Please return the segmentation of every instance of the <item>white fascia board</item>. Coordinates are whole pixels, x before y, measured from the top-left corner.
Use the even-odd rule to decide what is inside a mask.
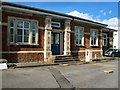
[[[105,27],[107,26],[99,24],[98,23],[90,22],[83,20],[78,19],[74,19],[74,21],[82,22],[91,24],[100,26]]]
[[[38,14],[47,15],[60,18],[72,20],[72,18],[67,17],[54,14],[52,14],[44,12],[37,11],[25,9],[17,7],[9,6],[3,5],[2,8],[14,10],[21,11],[25,12]]]

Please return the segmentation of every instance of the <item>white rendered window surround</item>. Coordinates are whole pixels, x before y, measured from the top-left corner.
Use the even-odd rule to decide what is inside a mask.
[[[20,18],[12,17],[8,17],[8,25],[9,23],[8,28],[9,32],[8,33],[10,38],[9,41],[10,44],[25,45],[38,45],[38,37],[37,39],[38,35],[38,26],[37,28],[38,24],[38,21],[37,20],[33,20]],[[13,32],[12,30],[13,28]]]
[[[96,29],[91,29],[90,32],[90,46],[98,46],[98,30]]]
[[[102,40],[103,38],[103,43],[102,41],[103,46],[107,46],[107,38],[108,38],[106,33],[103,33],[102,38],[103,36]]]
[[[84,27],[79,26],[75,26],[75,45],[78,46],[84,46]]]

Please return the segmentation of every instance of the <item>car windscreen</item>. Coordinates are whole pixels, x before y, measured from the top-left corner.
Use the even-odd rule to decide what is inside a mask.
[[[107,53],[111,51],[113,51],[113,49],[109,49],[104,52]]]

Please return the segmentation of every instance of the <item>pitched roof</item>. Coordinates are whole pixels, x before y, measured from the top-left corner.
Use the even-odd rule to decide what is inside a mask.
[[[93,24],[97,24],[97,25],[105,27],[109,25],[105,24],[104,24],[90,20],[85,19],[74,16],[69,15],[57,12],[48,10],[46,10],[38,8],[27,6],[18,4],[7,2],[2,2],[2,5],[5,6],[10,6],[18,8],[22,8],[27,10],[31,10],[40,12],[52,14],[56,15],[63,16],[70,18],[74,20],[75,19],[89,23]]]

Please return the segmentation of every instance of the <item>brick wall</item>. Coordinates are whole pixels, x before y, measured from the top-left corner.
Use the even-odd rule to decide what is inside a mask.
[[[30,15],[26,15],[16,14],[9,12],[2,12],[2,22],[4,23],[8,23],[8,16],[23,18],[28,19],[38,20],[39,27],[38,32],[38,44],[40,45],[33,45],[35,46],[29,45],[10,45],[8,44],[8,40],[6,40],[10,37],[7,36],[8,31],[7,33],[8,29],[7,31],[8,28],[7,25],[2,26],[2,49],[3,53],[5,51],[7,52],[12,51],[10,52],[14,51],[18,52],[16,51],[44,51],[44,16],[40,16],[39,14],[39,16],[34,14],[32,16]],[[42,53],[8,53],[4,54],[1,55],[3,55],[2,58],[4,58],[8,60],[8,62],[25,62],[32,61],[36,62],[34,61],[39,61],[43,62],[44,58],[44,54]]]
[[[76,21],[72,22],[71,26],[71,30],[74,31],[74,27],[76,26],[80,26],[84,27],[84,34],[85,32],[84,37],[84,46],[75,46],[75,41],[74,43],[75,39],[74,33],[71,33],[71,51],[74,51],[71,53],[73,56],[77,56],[81,59],[79,60],[84,60],[85,58],[85,51],[86,49],[95,50],[95,51],[98,50],[99,52],[92,52],[94,53],[92,54],[94,58],[95,54],[96,53],[97,56],[101,56],[101,51],[100,51],[101,49],[101,45],[102,45],[101,41],[101,37],[102,36],[98,35],[98,46],[92,46],[94,47],[90,46],[90,30],[91,28],[96,29],[98,29],[98,34],[101,34],[101,27],[97,26],[90,25],[86,23],[74,22]],[[87,33],[89,34],[86,34]]]

